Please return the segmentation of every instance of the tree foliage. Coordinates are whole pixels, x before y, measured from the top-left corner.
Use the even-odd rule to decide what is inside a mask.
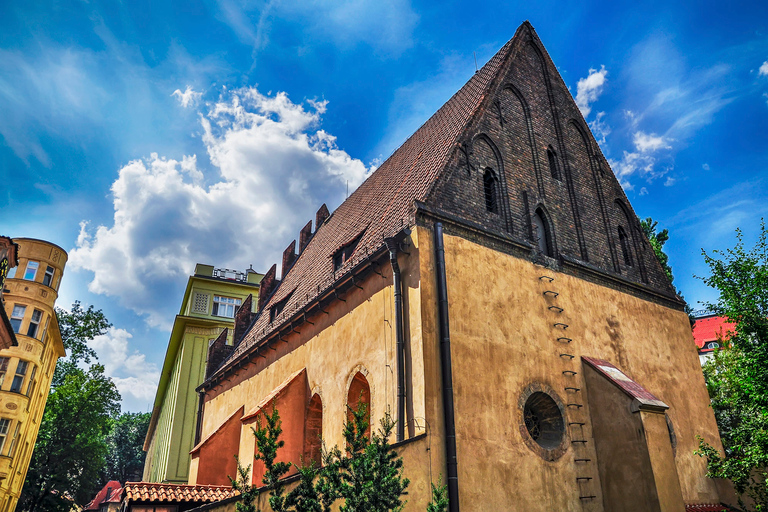
[[[141,481],[146,453],[142,450],[151,417],[151,413],[138,413],[124,412],[110,422],[110,428],[106,438],[108,450],[102,480],[105,484],[109,480],[117,480],[123,483],[127,481]]]
[[[768,511],[768,234],[763,221],[755,248],[745,249],[742,232],[737,230],[737,243],[734,248],[703,255],[712,275],[702,280],[720,293],[717,302],[705,304],[711,311],[726,318],[735,324],[734,332],[728,333],[727,348],[715,351],[713,360],[706,364],[704,370],[708,389],[720,432],[725,452],[724,457],[713,447],[701,440],[699,454],[707,458],[710,477],[731,479],[738,493],[751,499],[755,510],[761,512]]]
[[[64,348],[67,352],[67,357],[60,359],[57,363],[50,388],[54,389],[60,385],[68,374],[75,372],[81,363],[89,364],[93,360],[98,359],[94,350],[87,343],[98,336],[106,333],[108,328],[112,325],[101,310],[94,309],[94,305],[89,305],[87,309],[83,308],[79,300],[72,304],[70,313],[60,307],[55,309]]]
[[[432,490],[432,498],[427,507],[427,512],[447,512],[449,503],[448,492],[447,485],[442,483],[442,478],[439,478],[437,486],[433,483],[431,484]]]
[[[95,363],[87,371],[79,368],[72,369],[50,395],[45,409],[32,459],[18,506],[19,510],[30,512],[42,511],[57,512],[68,512],[74,503],[87,503],[92,496],[107,455],[108,449],[105,438],[110,426],[110,418],[118,413],[120,396],[113,382],[104,375],[104,367]]]
[[[273,408],[272,413],[263,416],[265,422],[263,426],[260,416],[256,427],[252,428],[256,441],[256,460],[263,460],[266,472],[262,480],[270,494],[269,503],[273,512],[330,512],[337,500],[344,500],[338,511],[343,512],[387,512],[401,510],[403,505],[401,499],[409,484],[409,480],[403,477],[403,462],[388,442],[395,424],[388,413],[382,420],[380,429],[372,435],[368,434],[368,413],[366,404],[361,400],[357,408],[352,410],[343,430],[346,446],[344,453],[337,447],[323,451],[323,465],[277,462],[277,451],[285,445],[281,439],[282,426],[278,411]],[[261,512],[255,503],[259,496],[259,490],[247,483],[251,466],[243,467],[238,459],[238,479],[229,478],[235,488],[241,492],[241,501],[237,505],[237,512]],[[297,486],[286,493],[284,478],[292,466],[296,468],[299,477]]]
[[[669,232],[667,228],[657,232],[658,222],[653,220],[650,216],[645,219],[640,220],[641,227],[663,269],[669,279],[670,283],[674,281],[672,270],[668,262],[669,257],[663,250],[664,245],[669,239]]]

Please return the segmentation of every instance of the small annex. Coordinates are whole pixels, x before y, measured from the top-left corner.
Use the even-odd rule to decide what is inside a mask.
[[[191,451],[188,484],[216,485],[235,475],[235,457],[252,462],[256,446],[249,427],[274,404],[283,419],[285,445],[277,460],[299,462],[317,457],[319,439],[339,447],[348,405],[365,400],[374,422],[389,411],[398,423],[394,440],[411,483],[405,510],[424,510],[439,476],[448,485],[451,511],[494,510],[631,512],[705,510],[733,499],[726,485],[706,477],[706,461],[694,454],[699,436],[715,447],[721,446],[683,303],[665,275],[624,192],[533,27],[526,21],[497,53],[331,214],[324,204],[284,251],[281,268],[274,264],[263,277],[255,307],[236,318],[231,346],[221,336],[210,345],[204,380],[201,385],[200,440]],[[258,486],[264,469],[256,463],[250,479]],[[232,501],[204,506],[205,510],[224,512]]]

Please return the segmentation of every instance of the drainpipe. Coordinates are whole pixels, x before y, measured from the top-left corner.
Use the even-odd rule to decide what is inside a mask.
[[[397,367],[397,411],[396,438],[398,442],[404,440],[405,410],[406,395],[405,394],[405,349],[403,329],[403,318],[402,285],[399,265],[397,260],[398,242],[396,238],[387,238],[385,242],[389,251],[390,261],[393,273],[393,277],[396,341]]]
[[[450,340],[445,255],[443,239],[443,225],[437,221],[434,228],[437,285],[441,367],[443,382],[443,400],[447,473],[447,483],[449,502],[449,512],[459,512],[459,498],[455,425]]]
[[[205,394],[202,390],[198,394],[198,404],[197,419],[196,424],[194,446],[200,443],[201,438],[203,418],[204,404],[204,400]]]

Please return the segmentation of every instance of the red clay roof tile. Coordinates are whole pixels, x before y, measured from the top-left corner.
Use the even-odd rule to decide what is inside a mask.
[[[156,501],[171,502],[213,502],[222,500],[238,494],[232,487],[226,486],[202,485],[187,485],[139,482],[127,482],[124,487],[125,499],[129,501],[147,501],[152,502]]]
[[[696,319],[693,328],[693,335],[695,343],[700,349],[704,347],[707,342],[718,341],[718,339],[727,338],[727,332],[735,330],[735,324],[728,321],[725,317],[719,316],[713,316]]]

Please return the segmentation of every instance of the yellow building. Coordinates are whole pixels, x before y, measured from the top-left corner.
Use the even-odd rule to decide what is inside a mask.
[[[6,311],[19,345],[0,350],[0,512],[13,512],[24,482],[46,403],[56,361],[65,354],[54,309],[67,257],[66,251],[51,243],[30,238],[18,238],[13,240],[18,244],[18,267],[12,270],[5,282],[4,302]]]
[[[201,440],[192,451],[189,484],[224,485],[236,473],[234,454],[247,463],[253,461],[255,442],[250,429],[271,403],[281,412],[283,433],[279,461],[317,460],[320,435],[329,446],[343,446],[342,429],[349,404],[366,401],[374,421],[390,410],[397,421],[396,448],[404,459],[404,475],[411,480],[405,510],[424,511],[439,474],[448,485],[451,511],[686,512],[733,498],[723,483],[706,477],[706,460],[694,454],[700,437],[714,446],[721,446],[684,305],[664,273],[621,186],[537,34],[526,21],[508,43],[332,213],[323,207],[301,233],[298,257],[290,244],[284,255],[280,281],[274,265],[263,277],[256,316],[236,317],[234,349],[221,364],[212,365],[199,389],[204,395]],[[251,479],[259,485],[264,465],[256,461]],[[217,360],[222,338],[212,343],[209,358]],[[223,512],[235,507],[227,500],[209,511]]]
[[[189,452],[196,442],[199,399],[195,389],[203,381],[209,342],[215,340],[227,327],[231,346],[232,331],[236,309],[245,302],[249,295],[258,296],[259,282],[263,275],[249,269],[243,272],[215,268],[209,265],[197,264],[194,275],[189,278],[179,314],[175,318],[163,366],[144,447],[147,453],[143,477],[146,482],[187,483],[190,458]]]

